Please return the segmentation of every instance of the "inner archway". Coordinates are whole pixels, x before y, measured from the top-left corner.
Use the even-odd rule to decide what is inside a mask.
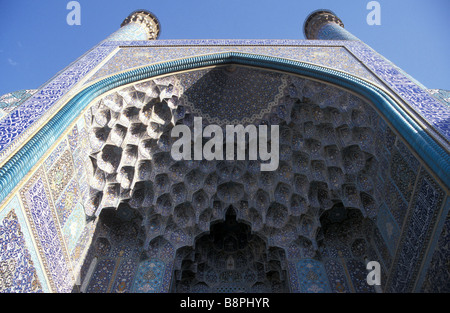
[[[184,247],[177,250],[175,265],[171,292],[182,292],[289,292],[286,257],[284,250],[280,248],[268,246],[265,240],[256,234],[252,234],[250,225],[237,221],[234,209],[230,206],[226,213],[224,221],[211,225],[209,232],[202,235],[196,240],[194,247]]]

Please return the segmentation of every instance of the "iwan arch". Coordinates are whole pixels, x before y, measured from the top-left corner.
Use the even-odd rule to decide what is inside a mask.
[[[409,292],[448,291],[448,230],[449,145],[448,104],[434,95],[446,92],[426,89],[344,29],[343,24],[331,11],[314,11],[303,24],[307,40],[158,40],[159,22],[149,11],[134,11],[122,24],[121,28],[56,76],[49,83],[2,108],[0,120],[0,227],[5,235],[1,239],[1,292]],[[279,165],[277,171],[261,171],[259,160],[174,160],[169,152],[176,138],[169,136],[175,125],[194,127],[194,117],[202,117],[203,125],[279,125]],[[381,263],[381,286],[369,286],[366,281],[368,260]]]

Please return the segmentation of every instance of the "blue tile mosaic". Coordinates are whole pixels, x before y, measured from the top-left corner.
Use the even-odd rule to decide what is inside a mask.
[[[56,292],[70,292],[73,285],[73,278],[68,255],[63,244],[63,238],[58,225],[58,220],[54,211],[49,189],[47,186],[42,168],[41,167],[20,191],[21,197],[27,217],[31,224],[32,233],[37,242],[39,252],[44,265],[45,270],[50,276],[51,289]]]
[[[396,265],[395,270],[390,277],[388,288],[389,291],[398,292],[411,292],[413,288],[419,267],[430,239],[431,233],[442,205],[444,198],[444,192],[436,182],[422,169],[418,181],[418,185],[412,200],[412,203],[407,222],[407,227],[403,232],[401,237],[397,254],[394,261]]]
[[[14,197],[0,213],[0,293],[36,293],[49,292],[40,267],[38,259],[32,247],[32,243],[31,238],[26,227],[26,223],[22,216],[20,204],[18,198]]]
[[[322,263],[318,261],[311,259],[305,259],[298,262],[296,267],[298,278],[299,288],[300,292],[305,293],[327,293],[331,292],[327,275],[324,267]]]

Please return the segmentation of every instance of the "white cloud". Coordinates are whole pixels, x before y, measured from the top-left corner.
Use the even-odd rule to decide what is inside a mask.
[[[15,65],[19,64],[10,58],[8,58],[8,63],[12,66],[17,66]]]

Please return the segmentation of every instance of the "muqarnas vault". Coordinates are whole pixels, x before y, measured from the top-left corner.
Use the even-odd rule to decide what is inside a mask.
[[[426,88],[347,31],[342,22],[332,11],[318,10],[309,15],[304,24],[305,40],[159,40],[160,23],[152,13],[139,9],[126,18],[120,28],[37,90],[23,90],[0,97],[0,292],[82,292],[86,293],[195,292],[450,292],[449,233],[449,151],[450,127],[449,92]],[[261,160],[174,160],[170,153],[174,139],[170,131],[177,125],[193,126],[194,117],[202,117],[203,125],[279,125],[279,165],[276,171],[260,171]],[[370,286],[366,280],[370,260],[380,263],[381,286]]]

